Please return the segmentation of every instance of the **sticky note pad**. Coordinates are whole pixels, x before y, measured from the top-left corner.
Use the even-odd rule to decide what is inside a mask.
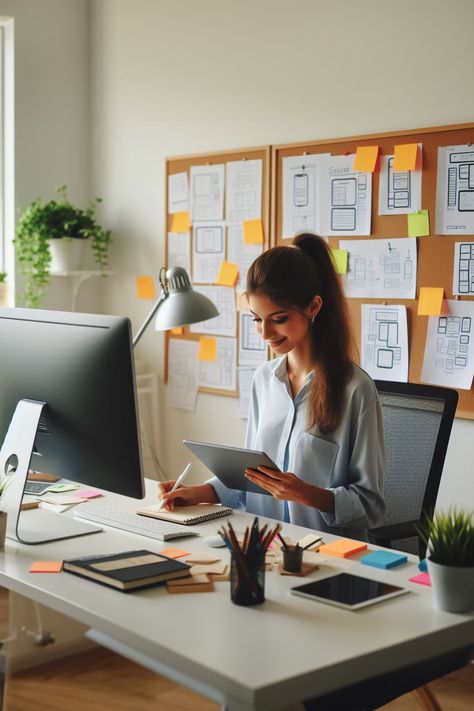
[[[223,261],[220,266],[219,273],[216,280],[217,285],[234,287],[237,281],[239,272],[238,265],[227,261]]]
[[[216,338],[212,337],[201,336],[199,340],[198,360],[205,361],[215,361],[217,358],[217,342]]]
[[[408,237],[417,237],[428,236],[430,235],[429,212],[425,209],[407,215],[408,227]]]
[[[190,228],[190,215],[189,211],[180,212],[174,213],[172,219],[171,232],[184,233],[189,232]]]
[[[136,297],[139,299],[147,299],[151,300],[156,298],[156,291],[153,276],[136,276]]]
[[[439,316],[441,312],[443,303],[444,291],[443,287],[421,287],[420,289],[418,305],[418,315]]]
[[[407,562],[407,556],[402,554],[385,551],[374,551],[361,558],[360,561],[362,564],[378,568],[387,569],[392,568]]]
[[[403,144],[395,146],[394,152],[393,171],[405,171],[414,170],[416,167],[418,148],[417,142],[412,144]]]
[[[168,557],[169,558],[177,559],[178,558],[190,555],[189,552],[179,549],[171,547],[170,547],[160,551],[160,554]]]
[[[90,499],[102,496],[102,493],[98,491],[91,489],[81,489],[76,492],[75,493],[75,497],[76,496],[83,499]]]
[[[183,335],[184,331],[184,327],[181,326],[181,327],[172,328],[171,330],[171,334],[174,335]]]
[[[328,555],[342,558],[346,558],[356,553],[363,551],[367,549],[367,543],[350,539],[341,539],[328,544],[323,545],[319,548],[319,552],[324,555]]]
[[[30,567],[28,572],[33,573],[60,573],[63,565],[62,561],[38,561],[33,563]]]
[[[336,249],[331,249],[331,254],[335,271],[340,274],[347,274],[348,258],[348,250]]]
[[[79,487],[79,485],[73,484],[56,484],[48,489],[48,492],[57,493],[65,493],[65,492],[77,490]]]
[[[415,576],[409,578],[409,581],[412,582],[423,585],[427,586],[431,586],[431,582],[430,577],[428,572],[424,572],[420,573]]]
[[[262,244],[264,241],[263,225],[261,219],[256,219],[254,220],[245,220],[243,223],[243,231],[244,243],[248,245],[253,244]]]
[[[379,148],[378,146],[357,146],[353,169],[356,172],[374,172],[377,160]]]

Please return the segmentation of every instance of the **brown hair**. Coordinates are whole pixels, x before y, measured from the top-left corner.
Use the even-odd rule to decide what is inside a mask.
[[[304,311],[317,293],[322,297],[322,306],[315,320],[310,332],[315,363],[315,376],[311,383],[308,398],[308,429],[317,424],[322,433],[333,431],[338,425],[342,415],[345,387],[351,375],[351,355],[354,345],[347,312],[346,302],[339,279],[335,271],[329,247],[321,237],[310,233],[302,233],[295,237],[292,246],[277,246],[266,251],[253,262],[247,274],[247,295],[260,293],[265,295],[280,306]]]

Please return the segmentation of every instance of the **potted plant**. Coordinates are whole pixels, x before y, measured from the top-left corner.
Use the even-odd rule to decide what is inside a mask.
[[[69,202],[66,185],[57,189],[59,198],[45,202],[40,198],[33,201],[22,213],[18,222],[15,244],[20,271],[26,278],[25,292],[23,296],[26,306],[35,307],[39,305],[44,289],[49,282],[51,271],[68,272],[82,268],[83,247],[89,239],[95,261],[103,273],[106,269],[108,261],[108,248],[111,241],[111,232],[102,228],[96,220],[95,211],[101,199],[96,197],[87,209],[77,208]]]
[[[466,512],[453,509],[446,513],[438,513],[433,518],[427,517],[422,525],[418,529],[419,534],[428,546],[428,570],[430,575],[435,605],[442,610],[450,612],[466,612],[474,609],[474,515]]]
[[[7,306],[8,304],[8,286],[6,282],[7,276],[7,272],[0,272],[0,307]]]

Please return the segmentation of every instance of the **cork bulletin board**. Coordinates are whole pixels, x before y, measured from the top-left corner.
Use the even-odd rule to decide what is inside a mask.
[[[430,221],[430,236],[417,237],[417,296],[421,287],[443,287],[447,299],[473,300],[472,296],[452,296],[452,285],[455,242],[474,241],[474,236],[434,235],[435,225],[436,190],[438,147],[474,143],[474,123],[453,125],[323,140],[273,146],[272,151],[272,184],[271,207],[273,217],[271,244],[290,244],[290,240],[283,239],[282,231],[283,217],[283,158],[292,156],[328,153],[335,155],[353,154],[358,146],[379,145],[379,155],[393,154],[395,144],[421,143],[423,147],[422,154],[422,209],[428,210]],[[429,316],[417,316],[417,299],[348,299],[350,315],[355,337],[360,350],[361,303],[400,304],[407,306],[409,350],[409,382],[420,382],[427,327]],[[372,183],[372,227],[370,237],[344,237],[340,239],[367,239],[408,237],[406,214],[378,215],[379,184],[377,168]],[[459,389],[458,417],[474,419],[474,393],[472,387],[470,391]],[[328,237],[330,246],[334,248],[339,245],[339,237]]]
[[[165,227],[165,235],[171,232],[173,215],[168,213],[168,176],[186,172],[189,178],[191,166],[218,165],[225,164],[228,162],[258,160],[262,160],[262,204],[261,209],[263,233],[263,250],[268,249],[270,242],[270,194],[271,164],[271,146],[264,146],[235,150],[175,157],[165,159],[165,182],[166,186],[165,203],[166,222]],[[181,335],[166,333],[165,350],[165,383],[168,379],[169,357],[169,343],[171,338],[199,341],[200,334],[192,333],[189,327],[185,327]],[[238,390],[225,390],[220,388],[204,387],[199,387],[199,392],[204,392],[233,397],[238,397]],[[192,250],[191,251],[191,270],[190,277],[194,287],[199,290],[200,282],[193,279]],[[168,242],[166,239],[166,249],[165,262],[168,266]],[[237,339],[240,337],[237,318]],[[190,238],[192,241],[192,224],[190,230]],[[226,259],[228,259],[228,247],[226,246]],[[207,282],[204,286],[210,286]],[[236,303],[238,309],[238,297]]]

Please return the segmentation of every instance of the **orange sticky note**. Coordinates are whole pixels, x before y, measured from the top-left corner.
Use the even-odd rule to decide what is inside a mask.
[[[253,244],[262,244],[264,241],[263,225],[261,219],[255,219],[253,220],[245,220],[243,223],[243,231],[244,243],[248,245]]]
[[[418,315],[439,316],[441,313],[443,303],[444,289],[437,287],[436,288],[430,287],[421,287],[419,292],[418,311]]]
[[[160,554],[169,557],[167,558],[171,558],[175,559],[189,555],[189,552],[179,549],[171,547],[167,548],[160,551]]]
[[[136,276],[136,297],[139,299],[143,299],[152,300],[156,298],[156,291],[153,276]]]
[[[320,554],[333,556],[341,558],[346,558],[356,553],[363,551],[367,549],[367,543],[350,539],[343,539],[345,538],[320,546],[319,551]]]
[[[220,266],[220,270],[216,282],[217,285],[234,287],[236,283],[239,273],[238,269],[238,265],[227,261],[223,261]]]
[[[38,561],[33,563],[30,567],[28,572],[33,573],[60,573],[63,565],[62,561]]]
[[[172,328],[171,330],[171,334],[174,335],[183,335],[184,331],[184,327],[181,326],[181,327]]]
[[[189,232],[190,228],[190,214],[188,210],[184,212],[180,212],[174,213],[172,219],[171,232],[184,233]]]
[[[205,361],[215,361],[217,358],[217,343],[216,338],[212,337],[204,336],[200,336],[199,343],[198,360]]]
[[[418,147],[417,142],[412,144],[403,144],[395,146],[394,152],[393,171],[404,171],[415,170],[416,166]]]
[[[353,169],[356,172],[374,172],[377,160],[379,148],[378,146],[359,146],[356,150],[356,154]]]

